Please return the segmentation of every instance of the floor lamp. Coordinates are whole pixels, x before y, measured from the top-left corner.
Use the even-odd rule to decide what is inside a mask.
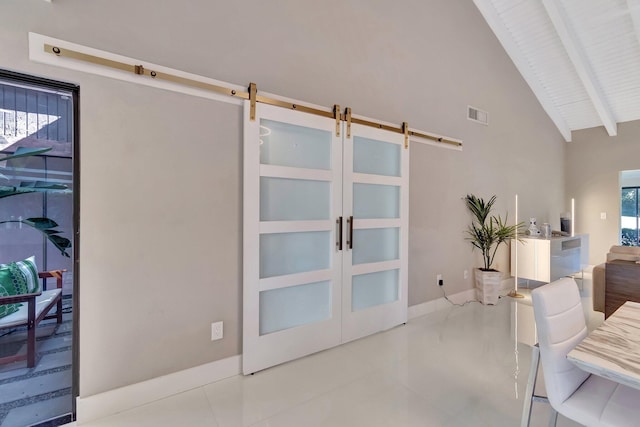
[[[575,200],[573,197],[571,200],[571,237],[574,237],[575,235]]]
[[[515,223],[516,225],[514,242],[515,244],[515,262],[513,263],[515,267],[514,270],[514,289],[507,295],[513,298],[524,298],[524,295],[518,293],[518,228],[519,230],[518,223],[518,196],[516,193],[515,198]]]

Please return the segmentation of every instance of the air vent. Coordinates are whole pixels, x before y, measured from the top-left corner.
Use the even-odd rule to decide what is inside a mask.
[[[489,113],[471,106],[468,106],[468,113],[467,118],[472,121],[486,125],[488,125],[488,121]]]

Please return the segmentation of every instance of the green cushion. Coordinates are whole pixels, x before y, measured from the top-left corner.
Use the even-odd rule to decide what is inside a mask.
[[[9,267],[14,269],[16,277],[23,276],[26,286],[27,292],[19,292],[22,293],[30,293],[39,292],[40,288],[38,278],[38,272],[35,262],[35,256],[31,256],[25,260],[8,264]],[[17,279],[21,281],[23,279]]]
[[[8,267],[0,267],[0,296],[10,296],[17,295],[18,293],[13,282],[13,275]],[[21,307],[22,303],[15,303],[9,304],[0,305],[0,318],[4,317],[17,311]]]
[[[40,291],[36,264],[34,255],[22,261],[5,264],[0,264],[0,296],[18,295]],[[8,315],[18,310],[22,304],[20,303],[0,305],[0,318]]]

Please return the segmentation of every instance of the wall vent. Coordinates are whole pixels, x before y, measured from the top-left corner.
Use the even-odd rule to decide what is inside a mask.
[[[468,106],[468,111],[467,118],[472,121],[486,125],[488,125],[489,113],[471,106]]]

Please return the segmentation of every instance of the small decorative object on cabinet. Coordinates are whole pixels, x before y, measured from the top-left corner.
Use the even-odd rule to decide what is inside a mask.
[[[467,195],[465,199],[466,205],[472,215],[472,222],[467,231],[467,240],[471,242],[472,246],[482,252],[484,266],[475,270],[475,281],[478,298],[484,305],[497,303],[499,295],[502,273],[492,268],[493,262],[498,248],[501,244],[506,243],[511,239],[516,238],[519,230],[524,224],[507,225],[507,214],[504,219],[498,215],[491,215],[491,211],[496,199],[495,195],[486,201],[473,195]]]
[[[537,222],[536,218],[532,217],[533,218],[530,218],[529,226],[526,232],[528,235],[535,236],[539,236],[541,233],[538,227],[537,226]]]

